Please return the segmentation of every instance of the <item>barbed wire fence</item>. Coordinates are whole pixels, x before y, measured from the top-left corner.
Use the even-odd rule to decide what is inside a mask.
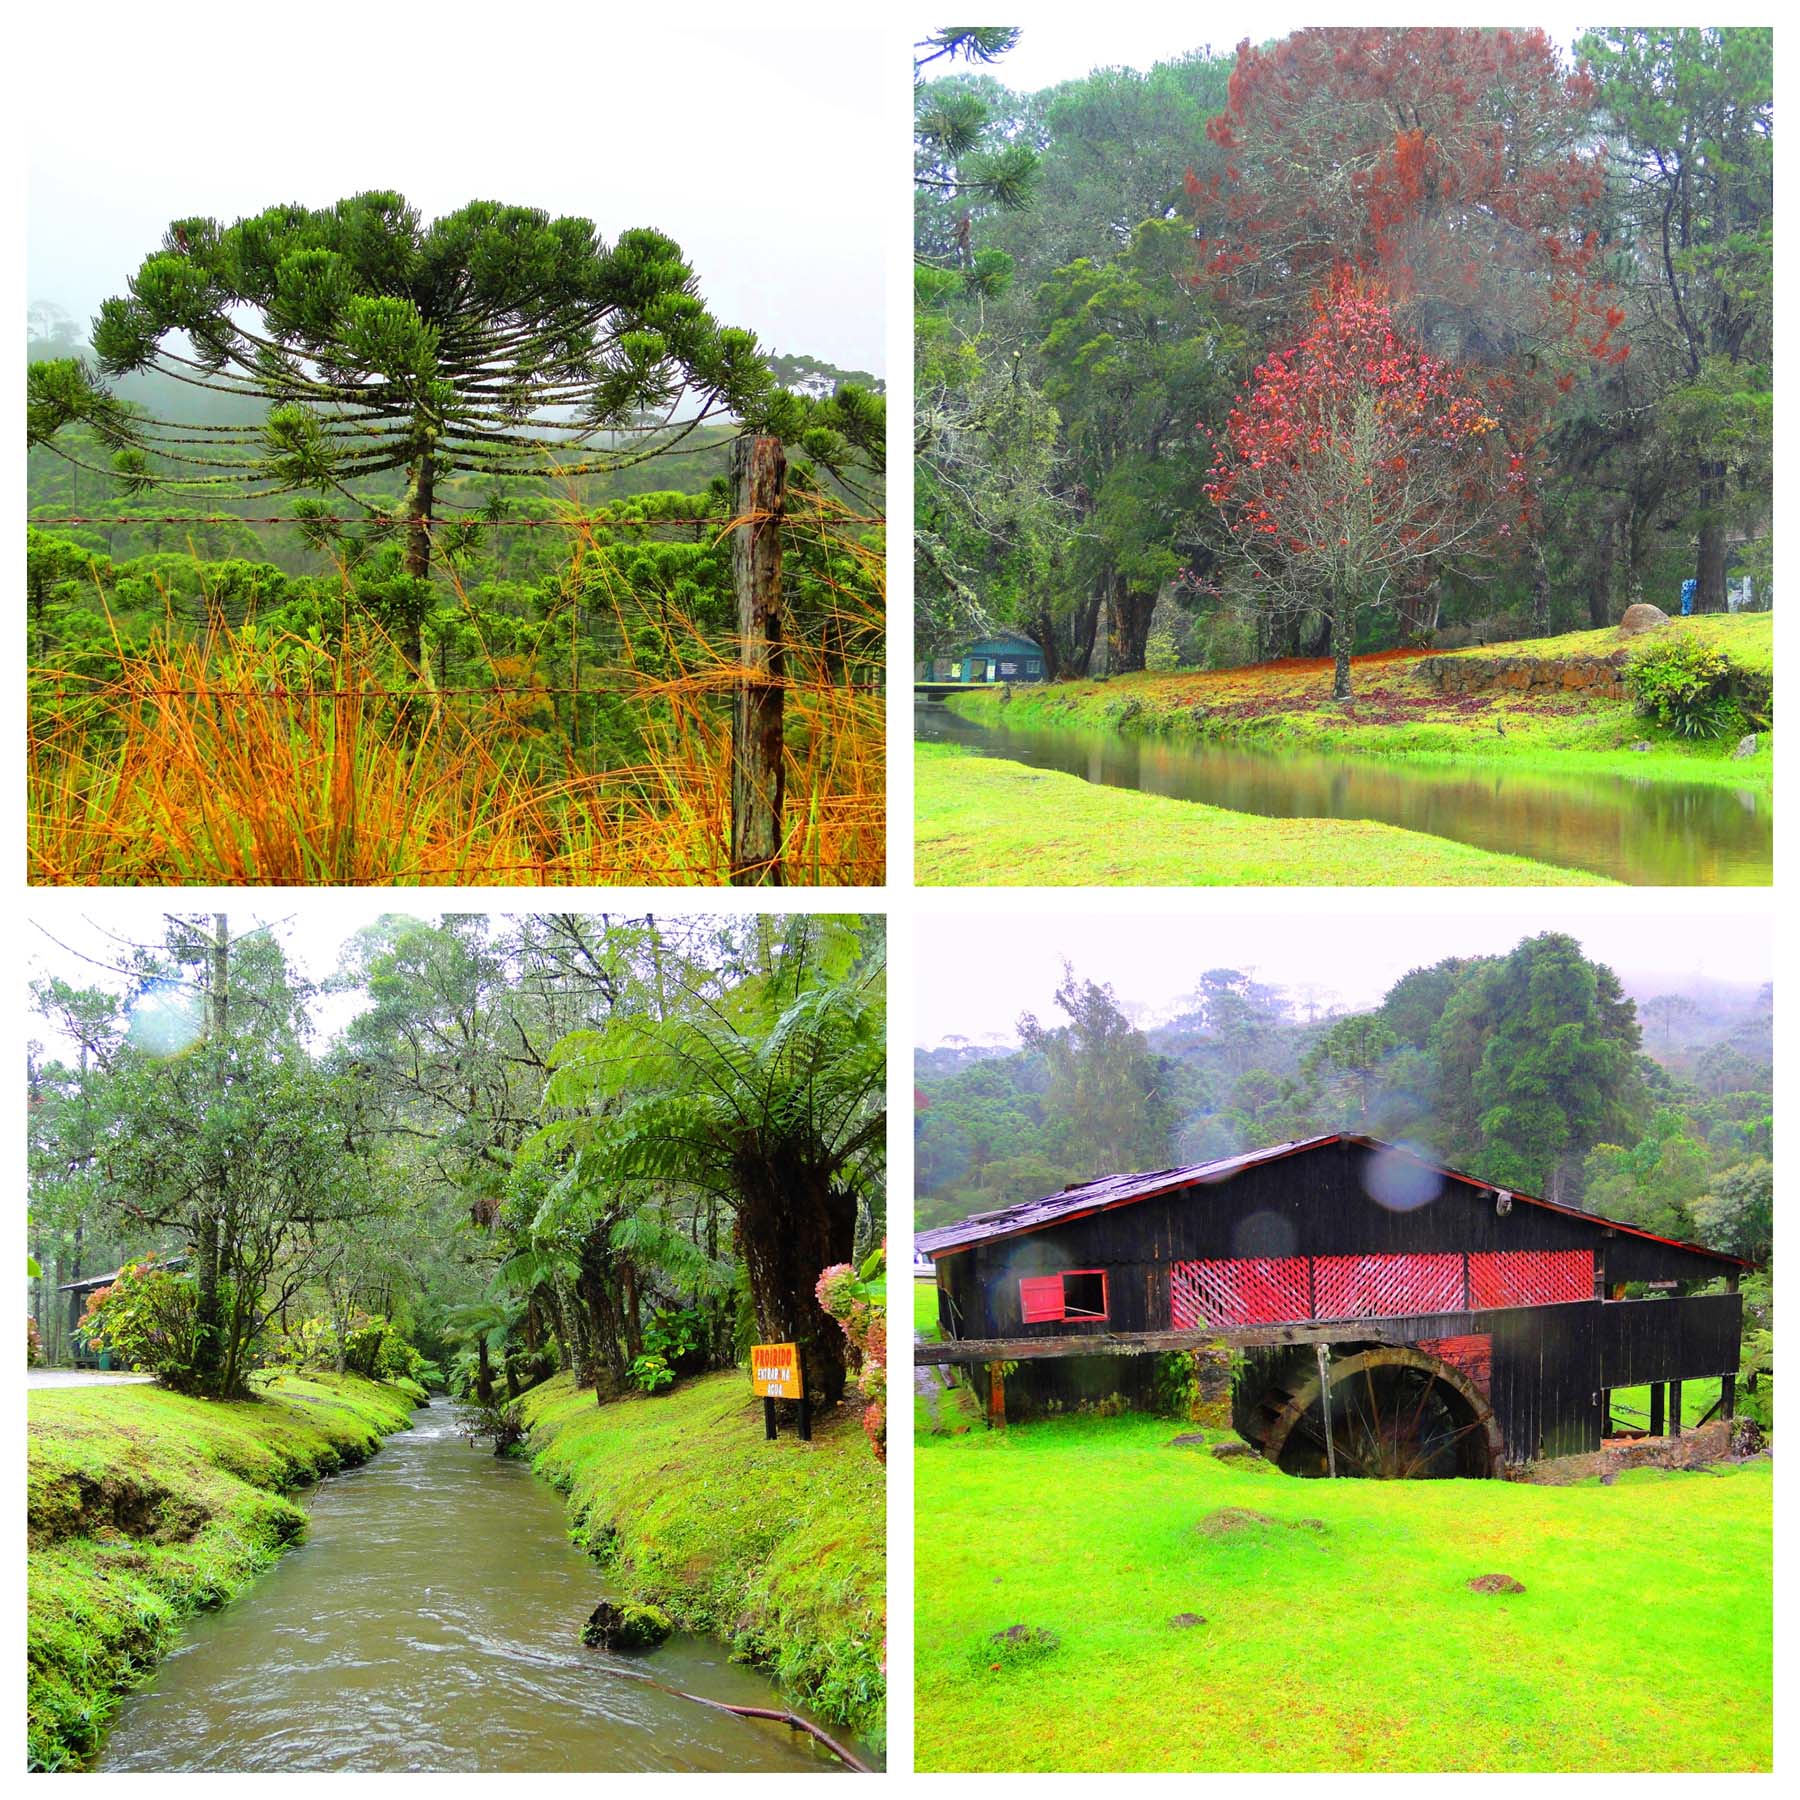
[[[669,684],[716,689],[731,698],[729,878],[733,885],[782,884],[789,677],[782,586],[784,536],[797,532],[844,544],[856,528],[885,528],[881,514],[850,511],[815,491],[797,508],[788,495],[785,452],[779,438],[744,435],[733,441],[729,511],[653,512],[630,505],[520,517],[470,509],[453,518],[411,518],[390,513],[269,515],[208,512],[29,512],[28,525],[87,528],[160,526],[284,528],[299,534],[315,549],[329,549],[329,533],[361,527],[376,539],[415,528],[427,533],[459,596],[467,600],[456,564],[479,548],[485,532],[553,530],[574,537],[580,555],[601,550],[600,533],[618,534],[626,544],[681,530],[697,543],[729,541],[736,617],[735,655],[697,673],[685,668]],[[521,730],[566,700],[573,720],[580,703],[606,691],[580,682],[578,649],[569,683],[522,680],[458,683],[423,680],[417,687],[344,682],[334,669],[332,686],[268,677],[204,687],[135,682],[131,699],[186,699],[220,707],[320,702],[416,704],[422,700],[457,713],[469,732],[493,723]],[[170,612],[196,628],[243,628],[254,616],[259,596],[209,593],[203,588],[185,610]],[[59,694],[85,685],[94,701],[107,700],[109,678],[46,668],[33,672],[56,683]],[[885,695],[886,679],[844,679],[833,684],[850,696]]]

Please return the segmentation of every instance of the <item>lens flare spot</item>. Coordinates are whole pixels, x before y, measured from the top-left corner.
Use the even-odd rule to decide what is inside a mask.
[[[1364,1180],[1365,1190],[1376,1203],[1394,1212],[1409,1212],[1436,1201],[1443,1189],[1443,1178],[1425,1159],[1424,1152],[1415,1147],[1397,1145],[1383,1149],[1371,1157],[1366,1167]]]
[[[162,982],[149,987],[130,1005],[127,1042],[149,1055],[163,1060],[184,1054],[198,1042],[205,1031],[199,994],[174,982]]]
[[[1293,1225],[1287,1218],[1269,1211],[1258,1211],[1248,1215],[1234,1228],[1232,1240],[1234,1256],[1246,1258],[1285,1258],[1293,1255],[1296,1241]]]

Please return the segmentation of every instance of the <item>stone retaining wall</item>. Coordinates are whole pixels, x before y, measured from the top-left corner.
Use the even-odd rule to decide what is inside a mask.
[[[1549,659],[1520,656],[1432,656],[1421,659],[1415,666],[1420,675],[1440,692],[1451,696],[1497,690],[1526,694],[1580,694],[1611,699],[1627,699],[1625,680],[1626,649],[1622,648],[1607,655]]]

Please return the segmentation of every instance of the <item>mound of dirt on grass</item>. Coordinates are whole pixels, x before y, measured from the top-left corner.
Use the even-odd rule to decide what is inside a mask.
[[[1170,1627],[1178,1629],[1190,1629],[1206,1624],[1205,1616],[1189,1612],[1183,1612],[1172,1617],[1168,1622]]]
[[[1260,1534],[1277,1523],[1270,1515],[1249,1508],[1228,1507],[1215,1510],[1200,1520],[1196,1528],[1202,1536],[1217,1539],[1229,1539]]]
[[[1511,1594],[1525,1592],[1524,1585],[1505,1573],[1489,1573],[1469,1580],[1466,1584],[1470,1590],[1480,1593],[1498,1593]]]
[[[1017,1623],[993,1634],[973,1651],[971,1661],[991,1672],[1038,1663],[1054,1655],[1061,1646],[1061,1636],[1051,1629]]]

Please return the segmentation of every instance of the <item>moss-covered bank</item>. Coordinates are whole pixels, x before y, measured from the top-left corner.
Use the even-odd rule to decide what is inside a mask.
[[[367,1460],[387,1433],[404,1428],[423,1393],[413,1384],[378,1383],[347,1375],[311,1374],[260,1377],[257,1398],[228,1404],[189,1398],[148,1386],[99,1386],[35,1390],[28,1398],[28,1754],[33,1769],[75,1768],[95,1752],[119,1697],[168,1649],[184,1616],[225,1602],[305,1532],[306,1514],[286,1493],[306,1481]]]
[[[933,744],[915,744],[915,863],[917,880],[926,885],[1416,885],[1427,886],[1610,885],[1603,878],[1372,821],[1319,818],[1271,818],[1119,788]]]
[[[1625,651],[1627,642],[1608,630],[1449,653],[1394,651],[1354,659],[1352,702],[1332,702],[1330,660],[1295,660],[1216,671],[1131,675],[958,695],[946,702],[953,712],[980,723],[1101,730],[1257,747],[1551,770],[1628,774],[1635,779],[1722,783],[1764,791],[1772,786],[1773,758],[1770,734],[1762,732],[1756,754],[1739,757],[1735,739],[1692,741],[1640,717],[1630,702],[1577,688],[1460,687],[1443,679],[1443,670],[1467,667],[1472,681],[1493,661],[1573,671]],[[1664,631],[1697,638],[1724,651],[1744,676],[1765,691],[1772,686],[1772,620],[1766,614],[1675,621]]]
[[[687,1381],[667,1393],[596,1406],[593,1390],[577,1391],[570,1376],[555,1377],[523,1398],[535,1470],[567,1496],[571,1538],[601,1561],[631,1603],[657,1605],[682,1629],[719,1636],[739,1656],[769,1670],[791,1696],[829,1724],[842,1725],[877,1745],[884,1735],[885,1483],[853,1407],[831,1409],[804,1444],[788,1429],[772,1444],[763,1437],[762,1411],[741,1371]]]

